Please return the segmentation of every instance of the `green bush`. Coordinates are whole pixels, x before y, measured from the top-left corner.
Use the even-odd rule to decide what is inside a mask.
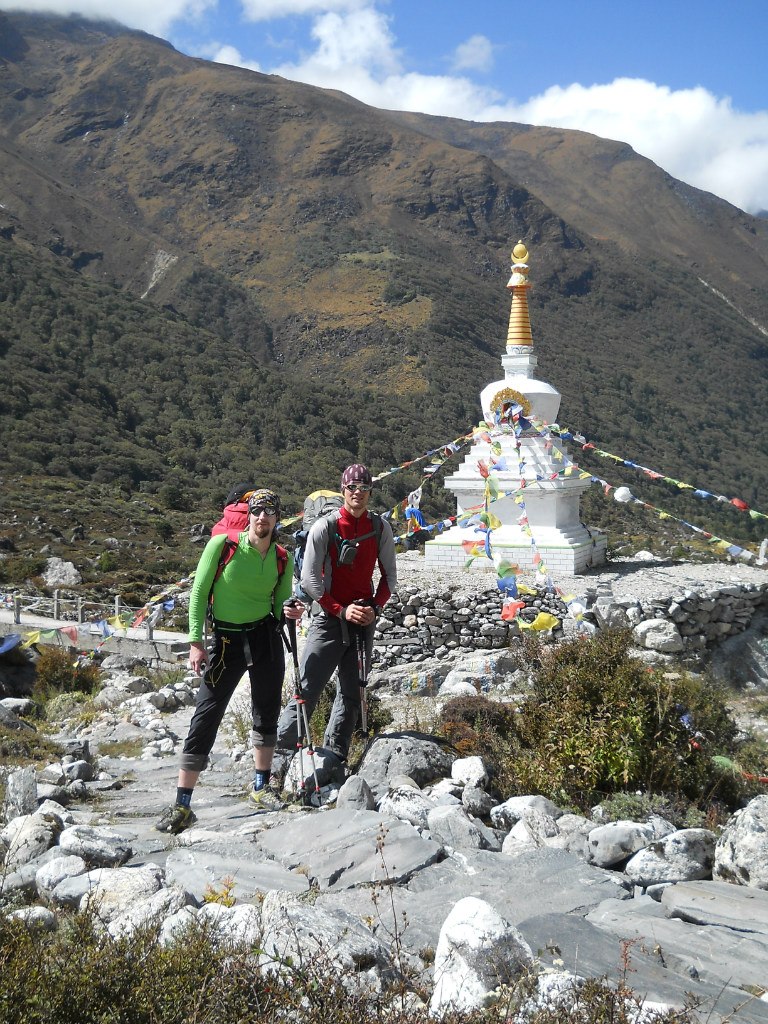
[[[639,791],[692,802],[704,809],[719,802],[733,809],[749,793],[744,778],[737,772],[722,770],[714,755],[735,756],[737,727],[727,707],[724,692],[708,679],[683,673],[667,673],[629,655],[629,632],[604,632],[593,638],[579,638],[554,646],[530,641],[526,648],[534,669],[532,690],[516,711],[491,711],[481,697],[449,702],[442,714],[442,729],[463,754],[480,753],[490,761],[502,793],[542,793],[560,803],[586,809],[613,793]]]
[[[563,795],[580,805],[588,806],[610,793],[626,790],[682,795],[693,801],[720,798],[731,804],[737,795],[713,763],[711,755],[733,752],[737,728],[728,710],[723,692],[708,680],[683,673],[666,673],[628,655],[631,636],[628,631],[605,632],[591,639],[578,638],[556,647],[540,647],[533,691],[521,707],[516,723],[522,749],[513,769],[519,785]]]
[[[5,585],[22,586],[29,580],[40,575],[45,567],[46,559],[38,556],[18,555],[0,559],[0,583]]]
[[[101,671],[94,662],[81,660],[71,649],[51,646],[47,646],[42,648],[36,664],[37,678],[34,690],[37,699],[44,701],[59,693],[69,693],[80,692],[90,695],[100,687]]]
[[[111,550],[104,550],[99,556],[97,562],[97,568],[103,573],[113,571],[118,568],[119,560],[117,553]]]
[[[45,736],[32,729],[13,729],[0,724],[0,762],[4,766],[23,767],[31,763],[46,762],[60,758],[61,754],[60,748]]]

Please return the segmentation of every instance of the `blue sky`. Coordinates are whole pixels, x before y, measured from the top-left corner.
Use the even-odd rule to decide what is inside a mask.
[[[46,10],[114,18],[167,39],[183,52],[350,93],[374,106],[414,110],[475,120],[507,120],[580,129],[627,142],[675,176],[729,200],[749,213],[768,209],[768,75],[765,52],[768,39],[768,0],[732,0],[727,4],[710,0],[647,0],[642,4],[616,0],[540,0],[526,4],[501,0],[272,0],[0,0],[0,9]]]

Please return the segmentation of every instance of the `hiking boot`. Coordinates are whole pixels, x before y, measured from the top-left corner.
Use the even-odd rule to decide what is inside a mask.
[[[251,790],[249,797],[249,802],[253,804],[257,810],[266,812],[271,811],[278,811],[284,808],[285,802],[279,789],[270,783],[266,786],[258,790]]]
[[[176,804],[169,807],[162,815],[155,825],[155,829],[161,832],[172,834],[177,834],[187,829],[196,823],[197,819],[190,807]]]

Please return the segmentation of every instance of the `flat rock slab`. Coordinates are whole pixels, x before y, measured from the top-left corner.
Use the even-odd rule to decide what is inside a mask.
[[[248,840],[237,840],[229,836],[223,836],[219,839],[210,839],[170,851],[165,858],[166,883],[180,886],[201,901],[209,887],[220,888],[226,879],[232,879],[234,883],[232,894],[240,902],[249,902],[256,894],[276,890],[305,893],[309,888],[309,878],[304,874],[293,871],[267,857]]]
[[[669,886],[662,892],[662,903],[669,915],[700,925],[717,925],[741,931],[756,932],[768,937],[768,891],[719,881],[692,881]]]
[[[646,949],[657,950],[665,965],[679,974],[695,977],[691,967],[702,981],[739,987],[765,985],[768,968],[768,935],[752,934],[720,926],[709,925],[695,926],[683,920],[667,917],[664,907],[647,897],[624,902],[606,901],[587,916],[590,922],[622,939],[641,939]]]
[[[290,869],[302,867],[321,889],[341,889],[385,880],[401,882],[435,862],[444,855],[443,847],[433,841],[422,838],[412,826],[396,819],[384,819],[374,811],[346,811],[342,809],[293,816],[291,820],[255,837],[255,846]]]
[[[421,872],[410,881],[408,888],[411,892],[424,894],[425,914],[431,905],[445,917],[454,903],[466,896],[475,896],[488,902],[510,923],[515,924],[530,915],[533,908],[542,913],[552,912],[584,914],[607,898],[624,899],[630,895],[614,874],[603,869],[587,865],[581,858],[564,850],[543,848],[525,850],[513,856],[489,851],[475,851],[458,854]]]
[[[701,1001],[700,1020],[715,1024],[726,1018],[737,1024],[765,1024],[768,1019],[768,1006],[738,988],[696,979],[664,963],[663,951],[641,941],[631,942],[628,949],[629,973],[624,972],[622,943],[619,937],[576,915],[547,914],[528,918],[517,925],[542,964],[549,966],[559,961],[556,966],[584,977],[604,977],[614,985],[623,980],[639,995],[646,999],[682,1008],[688,992]]]

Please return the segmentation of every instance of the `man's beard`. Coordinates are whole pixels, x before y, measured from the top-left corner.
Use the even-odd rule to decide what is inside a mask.
[[[269,524],[257,523],[254,526],[254,530],[257,537],[262,538],[266,536],[270,536],[272,532],[272,528]]]

